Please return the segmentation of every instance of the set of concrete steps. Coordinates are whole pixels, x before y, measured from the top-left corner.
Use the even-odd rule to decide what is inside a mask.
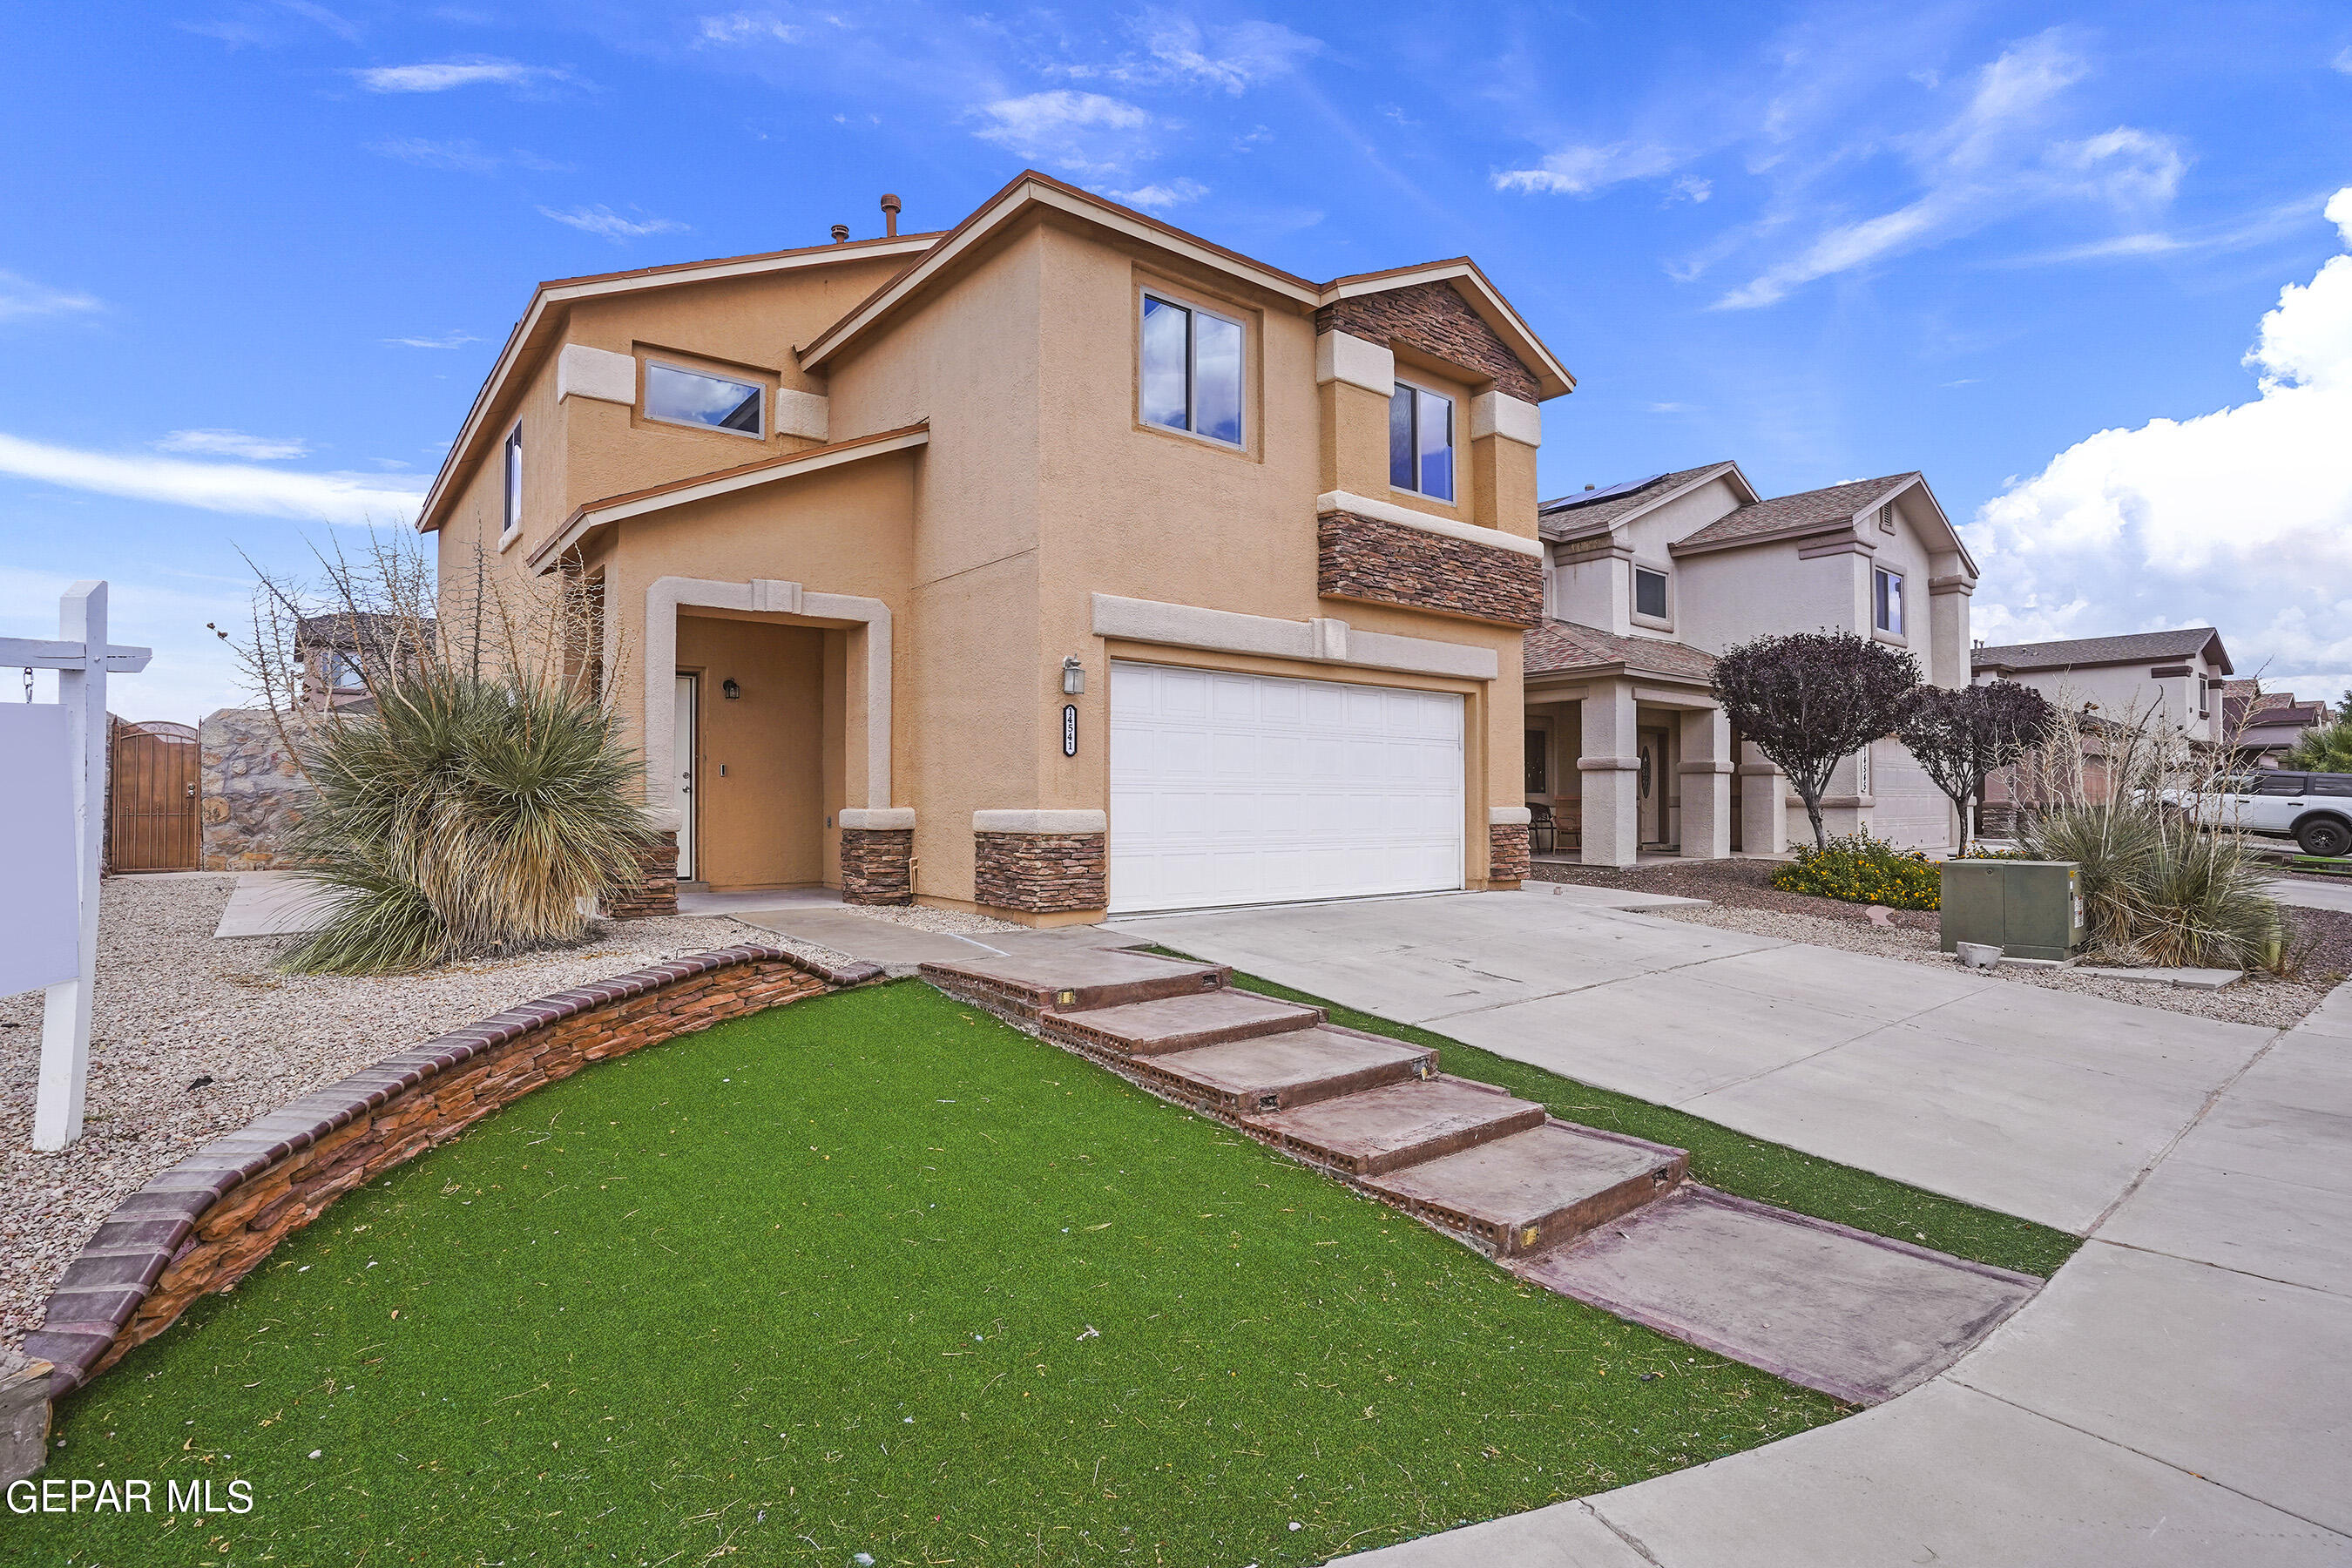
[[[1523,1278],[1806,1384],[1860,1403],[1885,1397],[1940,1370],[2031,1295],[2040,1282],[1714,1193],[1688,1182],[1686,1152],[1561,1121],[1496,1087],[1439,1073],[1436,1051],[1330,1024],[1324,1011],[1231,988],[1230,968],[1098,948],[1041,951],[968,963],[923,963],[920,973],[934,985],[1098,1062],[1161,1096],[1216,1118],[1470,1245]]]

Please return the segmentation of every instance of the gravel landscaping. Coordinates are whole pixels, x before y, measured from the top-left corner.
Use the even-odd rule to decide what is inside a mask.
[[[73,1253],[122,1196],[201,1144],[406,1047],[529,1000],[678,956],[755,940],[836,962],[840,955],[715,916],[602,923],[589,941],[567,949],[394,978],[288,977],[270,968],[279,939],[216,940],[213,933],[236,879],[228,874],[110,878],[104,885],[85,1135],[67,1151],[41,1154],[30,1147],[40,1042],[40,994],[0,999],[0,1343],[13,1344],[37,1322],[43,1300]]]

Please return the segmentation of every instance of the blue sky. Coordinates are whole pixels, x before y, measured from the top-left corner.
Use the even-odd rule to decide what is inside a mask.
[[[1473,254],[1580,378],[1580,391],[1547,408],[1546,493],[1734,457],[1769,494],[1919,468],[1979,550],[1978,633],[1992,640],[2219,624],[2242,671],[2334,699],[2352,672],[2352,196],[2323,214],[2352,177],[2352,12],[2339,5],[1766,6],[1232,6],[971,10],[936,5],[378,5],[352,0],[189,0],[166,5],[11,7],[0,26],[0,629],[44,633],[66,579],[112,579],[120,636],[160,651],[114,705],[129,717],[188,719],[236,698],[232,673],[202,626],[242,614],[245,552],[270,566],[299,566],[310,540],[397,518],[423,486],[535,279],[823,241],[833,221],[877,233],[880,192],[900,193],[908,228],[943,227],[1031,163],[1311,278]]]

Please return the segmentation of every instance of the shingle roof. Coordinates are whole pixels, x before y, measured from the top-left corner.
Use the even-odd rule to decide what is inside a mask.
[[[1678,542],[1677,549],[1713,544],[1802,528],[1811,524],[1828,524],[1846,521],[1896,486],[1920,477],[1913,471],[1766,500],[1739,509]]]
[[[1981,647],[1972,650],[1972,666],[1979,669],[1994,667],[2018,670],[2056,669],[2095,665],[2139,662],[2161,658],[2183,658],[2201,654],[2210,646],[2225,674],[2232,668],[2213,627],[2191,627],[2160,632]]]
[[[1539,534],[1547,540],[1563,540],[1602,531],[1627,513],[1648,505],[1703,474],[1732,466],[1727,462],[1717,462],[1683,470],[1661,474],[1624,488],[1615,487],[1589,500],[1578,493],[1538,504]]]
[[[1687,679],[1709,679],[1716,662],[1715,657],[1685,644],[1659,638],[1622,637],[1576,623],[1549,619],[1527,633],[1525,642],[1525,671],[1528,676],[1619,666],[1633,670]]]

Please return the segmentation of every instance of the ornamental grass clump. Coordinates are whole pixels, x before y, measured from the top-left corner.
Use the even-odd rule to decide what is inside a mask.
[[[1797,848],[1794,861],[1775,872],[1771,886],[1780,890],[1897,909],[1934,910],[1940,907],[1940,870],[1923,852],[1901,849],[1864,831],[1829,837],[1823,847]]]

